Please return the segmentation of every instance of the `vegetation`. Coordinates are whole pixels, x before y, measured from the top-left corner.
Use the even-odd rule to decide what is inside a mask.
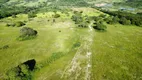
[[[90,23],[91,19],[90,21],[90,17],[86,16],[84,16],[82,15],[83,11],[77,12],[79,11],[74,11],[74,15],[70,18],[75,22],[76,25],[77,23],[77,26],[83,28],[87,28],[89,23]]]
[[[105,25],[101,22],[97,22],[96,25],[93,26],[93,28],[97,30],[104,31],[107,29],[106,25]]]
[[[113,12],[111,11],[107,11],[101,10],[104,12],[112,16],[115,16],[111,19],[113,20],[107,20],[107,23],[119,23],[125,25],[130,25],[130,24],[138,26],[142,26],[142,16],[140,15],[130,13],[126,12],[118,11]]]
[[[4,46],[0,48],[1,49],[8,49],[9,47],[9,45],[4,45]]]
[[[140,0],[127,0],[124,2],[114,3],[115,6],[119,5],[124,6],[129,6],[135,8],[142,8],[142,4],[141,6],[142,1]]]
[[[139,35],[141,34],[141,32],[140,30],[142,30],[140,27],[122,25],[118,24],[115,24],[111,25],[107,25],[107,32],[105,32],[105,36],[103,33],[96,32],[96,37],[93,38],[95,39],[93,45],[94,43],[92,50],[93,48],[92,63],[93,64],[92,66],[93,72],[92,70],[93,75],[93,79],[100,80],[105,79],[109,79],[114,80],[121,79],[119,80],[124,79],[128,80],[131,79],[135,80],[137,79],[141,79],[141,75],[142,71],[138,71],[142,69],[141,66],[142,62],[140,60],[142,59],[142,55],[140,50],[140,46],[142,46],[142,41],[139,41],[142,39]],[[118,27],[113,27],[116,26]],[[135,40],[134,38],[135,35]],[[136,44],[131,44],[134,43]]]
[[[59,18],[61,16],[59,14],[55,13],[56,14],[52,16],[55,18]]]
[[[26,22],[18,21],[14,23],[7,23],[6,26],[8,27],[12,26],[10,27],[21,27],[27,24],[24,23]]]
[[[81,43],[80,42],[76,42],[73,46],[73,48],[76,48],[81,46]]]
[[[19,21],[15,23],[16,28],[17,27],[20,27],[25,25],[25,23],[21,21]]]
[[[65,53],[61,52],[54,52],[56,53],[52,53],[52,55],[45,61],[39,64],[39,68],[44,68],[42,67],[48,66],[54,62],[59,59],[65,55]]]
[[[108,7],[101,10],[90,8],[96,4],[101,5],[111,5],[115,2],[124,2],[124,0],[106,0],[108,1],[100,0],[38,0],[1,0],[0,3],[0,80],[44,80],[42,79],[51,80],[83,80],[87,79],[92,80],[141,80],[142,68],[142,53],[141,49],[142,47],[142,22],[141,24],[142,19],[141,12],[137,12],[131,13],[122,11],[118,11],[112,10]],[[25,27],[29,25],[31,27]],[[135,27],[139,25],[141,27]],[[20,29],[20,34],[18,33]],[[17,40],[14,39],[17,38]]]
[[[20,37],[19,35],[18,40],[22,41],[20,40],[26,40],[35,38],[37,34],[37,31],[32,29],[32,28],[27,27],[23,27],[20,31]]]
[[[7,72],[7,80],[32,80],[32,74],[31,74],[34,69],[35,64],[35,60],[33,59],[34,60],[30,60],[21,64],[16,67],[12,69]],[[32,66],[30,65],[34,65],[33,68],[32,70],[31,68]],[[33,64],[33,62],[34,62],[34,63]],[[27,63],[28,63],[28,64],[27,65]]]
[[[28,14],[28,18],[33,18],[38,16],[33,12],[29,12]]]

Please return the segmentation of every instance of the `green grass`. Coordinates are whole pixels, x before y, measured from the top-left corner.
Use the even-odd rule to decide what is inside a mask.
[[[95,80],[100,80],[104,79],[113,80],[141,80],[142,78],[142,66],[141,68],[142,62],[141,63],[142,57],[142,50],[141,52],[142,46],[142,28],[141,28],[134,26],[125,26],[119,25],[115,24],[117,25],[107,25],[108,27],[107,32],[101,33],[103,32],[96,32],[92,49],[93,49],[93,54],[92,58],[93,64],[92,72],[93,74],[92,79]]]
[[[67,66],[68,66],[79,49],[81,50],[82,56],[80,56],[80,58],[85,57],[82,55],[86,55],[87,50],[85,44],[87,43],[87,39],[90,39],[90,35],[93,35],[93,43],[91,47],[92,55],[92,67],[91,80],[100,80],[104,79],[113,80],[124,80],[122,79],[131,80],[136,80],[136,79],[140,80],[142,77],[142,67],[141,69],[142,61],[141,63],[142,57],[142,50],[141,52],[142,44],[142,28],[135,26],[125,26],[117,24],[115,25],[107,25],[107,31],[105,32],[101,32],[95,31],[93,28],[93,32],[88,32],[88,28],[76,28],[76,26],[72,20],[70,19],[73,14],[69,11],[69,15],[63,14],[60,11],[56,12],[62,16],[58,18],[53,22],[52,14],[53,15],[55,14],[52,12],[38,13],[36,17],[32,19],[28,19],[28,16],[25,14],[21,14],[17,15],[17,18],[13,18],[11,17],[2,19],[0,23],[0,48],[8,44],[9,48],[5,49],[0,49],[0,80],[4,78],[7,71],[26,61],[30,59],[35,59],[37,63],[36,62],[36,66],[38,69],[34,72],[33,73],[33,79],[36,80],[57,80],[61,79],[62,74]],[[38,31],[38,34],[36,38],[30,40],[20,41],[16,40],[19,36],[20,35],[19,30],[22,28],[18,27],[6,27],[7,22],[16,22],[18,21],[27,21],[25,27],[30,27]],[[73,10],[81,11],[85,12],[82,15],[97,16],[103,13],[93,9],[89,8],[73,8]],[[86,61],[85,60],[87,59],[82,59],[79,61],[82,61],[81,66],[85,66]],[[80,76],[80,80],[81,78],[83,76]],[[80,74],[84,75],[84,73]]]

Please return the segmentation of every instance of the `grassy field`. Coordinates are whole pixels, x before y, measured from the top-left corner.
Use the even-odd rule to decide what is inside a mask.
[[[5,73],[9,70],[26,61],[30,59],[36,59],[36,66],[39,69],[32,73],[33,80],[104,80],[102,79],[111,80],[142,80],[142,67],[141,69],[142,61],[141,63],[142,57],[142,50],[141,52],[142,46],[142,28],[135,26],[126,26],[118,24],[114,25],[107,25],[107,32],[99,32],[91,28],[92,27],[86,28],[77,28],[73,21],[71,20],[72,12],[67,15],[60,12],[56,12],[62,16],[58,18],[53,22],[52,15],[55,13],[51,12],[47,12],[43,13],[38,13],[36,17],[32,19],[28,19],[27,14],[21,14],[17,15],[17,18],[11,18],[13,17],[5,18],[0,20],[0,48],[5,45],[9,45],[9,49],[0,49],[0,80],[2,80],[6,76]],[[20,35],[19,30],[20,32],[21,27],[6,27],[6,24],[10,22],[16,22],[19,21],[28,21],[24,27],[30,27],[38,31],[38,34],[36,38],[31,40],[21,41],[16,40],[19,35]],[[82,11],[84,12],[83,15],[96,16],[103,13],[94,9],[90,8],[73,8],[73,10]],[[50,59],[52,60],[49,64],[48,61]],[[56,57],[56,59],[53,58]]]
[[[117,24],[115,25],[108,25],[108,27],[107,32],[102,33],[98,32],[96,32],[92,49],[93,50],[92,63],[93,64],[92,71],[93,75],[92,79],[95,80],[101,80],[105,79],[112,80],[141,80],[142,78],[142,66],[141,68],[142,62],[141,63],[142,57],[142,37],[142,28],[141,28],[134,26],[124,26]]]

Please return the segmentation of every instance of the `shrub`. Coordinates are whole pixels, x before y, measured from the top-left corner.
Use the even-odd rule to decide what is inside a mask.
[[[82,13],[80,12],[74,11],[74,15],[70,18],[76,23],[74,24],[78,24],[82,22],[83,22],[83,20]]]
[[[105,31],[107,28],[103,23],[99,22],[97,22],[96,25],[93,26],[94,29],[102,31]]]
[[[8,27],[12,26],[13,27],[17,26],[15,27],[20,27],[25,25],[25,23],[21,21],[17,21],[19,22],[11,23],[7,23],[6,26]]]
[[[120,18],[120,22],[119,20],[120,24],[126,25],[130,25],[131,23],[131,21],[126,19],[127,18],[124,17]]]
[[[78,27],[87,28],[88,27],[87,23],[80,23],[78,26]]]
[[[17,16],[16,15],[12,15],[12,18],[16,18]]]
[[[52,53],[52,55],[45,61],[40,64],[40,68],[44,67],[45,66],[49,66],[50,64],[64,56],[65,56],[66,53],[60,52],[54,52],[56,53]]]
[[[112,18],[112,22],[115,23],[119,23],[120,18],[119,20],[118,16],[116,16]]]
[[[18,40],[26,40],[35,38],[37,34],[37,31],[32,29],[32,28],[27,27],[23,27],[20,31],[20,37],[19,35]]]
[[[20,27],[25,25],[25,23],[21,21],[19,21],[15,23],[16,28],[17,27]]]
[[[32,29],[33,28],[26,27],[24,27],[20,30],[21,36],[33,36],[37,35],[37,31]]]
[[[81,16],[77,15],[73,15],[71,19],[76,23],[74,24],[78,24],[83,21],[83,18]]]
[[[60,16],[60,15],[56,13],[56,14],[52,16],[55,18],[59,18]]]
[[[104,19],[102,17],[98,17],[94,16],[94,21],[102,21]]]
[[[38,16],[35,14],[36,13],[31,12],[29,13],[28,14],[28,18],[33,18]]]
[[[114,17],[110,16],[108,18],[107,16],[104,20],[105,22],[109,24],[113,24],[112,19]]]
[[[1,49],[8,49],[9,47],[9,45],[4,45],[4,46],[0,48]]]
[[[81,43],[79,42],[75,42],[77,43],[73,44],[73,48],[76,48],[81,46]]]
[[[8,27],[12,26],[13,27],[17,24],[14,23],[7,23],[6,26]]]

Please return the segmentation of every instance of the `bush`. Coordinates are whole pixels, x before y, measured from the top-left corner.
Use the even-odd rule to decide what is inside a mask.
[[[17,21],[19,22],[11,23],[7,23],[6,26],[8,27],[12,26],[13,27],[17,26],[15,27],[20,27],[25,25],[25,23],[21,21]]]
[[[75,42],[77,43],[73,44],[73,48],[76,48],[81,46],[81,43],[79,42]]]
[[[43,66],[48,66],[55,61],[66,55],[66,53],[60,52],[54,52],[56,53],[52,53],[52,54],[47,60],[40,64],[40,68],[45,67]]]
[[[83,20],[82,13],[80,12],[74,11],[74,15],[70,18],[76,23],[74,24],[78,24],[82,22],[83,22]]]
[[[78,24],[83,21],[83,18],[81,16],[77,15],[73,15],[71,19],[76,23],[74,24]]]
[[[4,45],[4,46],[0,48],[1,49],[8,49],[9,47],[9,45]]]
[[[81,23],[77,26],[83,28],[87,28],[88,27],[87,23]]]
[[[29,13],[28,14],[28,18],[33,18],[38,16],[35,14],[36,13],[31,12]]]
[[[120,19],[119,23],[125,25],[130,25],[131,23],[131,21],[126,19],[127,18],[124,17],[120,18]]]
[[[19,21],[15,23],[16,28],[17,27],[20,27],[25,25],[25,23],[21,21]]]
[[[16,18],[17,16],[16,15],[12,15],[12,18]]]
[[[12,26],[13,27],[17,24],[14,23],[7,23],[6,26],[8,27]]]
[[[56,14],[52,16],[55,18],[59,18],[60,16],[60,15],[56,13]]]
[[[112,18],[112,22],[115,23],[119,23],[120,18],[119,20],[118,16],[116,16]]]
[[[20,31],[20,35],[18,39],[19,40],[26,40],[35,38],[37,34],[37,31],[32,29],[32,28],[27,27],[23,27]]]
[[[102,31],[105,31],[107,28],[103,23],[99,22],[97,22],[96,25],[93,26],[94,29]]]
[[[98,21],[96,22],[100,21],[103,21],[103,18],[102,17],[98,17],[94,16],[94,21]]]
[[[21,36],[36,36],[37,35],[37,31],[32,29],[33,28],[26,27],[24,27],[20,30]]]

